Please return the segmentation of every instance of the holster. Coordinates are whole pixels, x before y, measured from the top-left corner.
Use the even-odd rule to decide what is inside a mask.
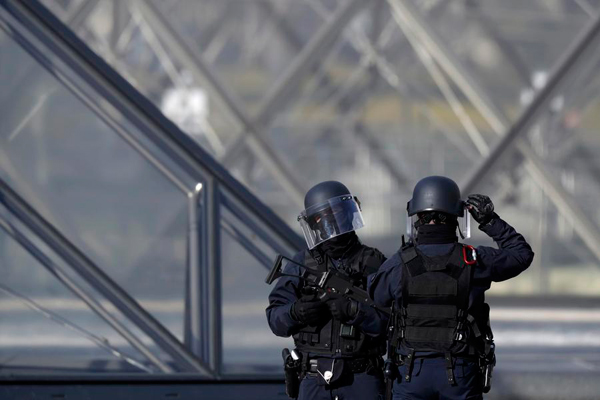
[[[480,364],[481,374],[483,393],[487,393],[490,391],[492,382],[492,373],[496,363],[495,350],[495,346],[492,338],[486,340],[486,354],[480,358]]]
[[[490,391],[492,382],[492,373],[495,366],[496,360],[494,355],[491,362],[484,361],[480,366],[482,375],[482,381],[483,393],[487,393]]]
[[[392,356],[388,355],[388,359],[385,361],[384,366],[383,373],[385,381],[386,386],[385,393],[385,400],[392,400],[393,396],[393,385],[398,376],[397,364],[394,360]]]
[[[297,352],[296,354],[301,358],[295,359],[293,358],[289,349],[285,348],[282,352],[282,355],[284,363],[285,378],[286,394],[292,399],[296,399],[299,393],[301,366],[302,364],[301,353]]]

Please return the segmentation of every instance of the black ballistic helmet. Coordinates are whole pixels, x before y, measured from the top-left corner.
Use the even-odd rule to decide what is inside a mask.
[[[304,201],[305,209],[322,204],[327,203],[328,200],[332,198],[344,195],[350,195],[350,191],[343,183],[336,181],[324,181],[314,186],[306,193]]]
[[[297,218],[302,228],[309,250],[328,240],[348,232],[357,230],[364,226],[364,222],[358,201],[351,193],[347,187],[338,181],[326,181],[316,185],[307,192],[304,201],[305,208]]]
[[[440,176],[431,176],[422,179],[417,183],[414,189],[412,198],[407,204],[407,211],[409,217],[421,212],[428,211],[436,211],[443,212],[458,217],[464,217],[464,203],[461,199],[459,187],[454,181],[446,177]]]

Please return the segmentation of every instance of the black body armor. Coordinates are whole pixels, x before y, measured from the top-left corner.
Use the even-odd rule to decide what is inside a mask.
[[[377,338],[366,335],[357,327],[343,323],[339,320],[331,318],[316,326],[306,326],[293,336],[296,348],[302,352],[326,356],[340,355],[346,357],[366,357],[379,356],[385,354],[385,336]],[[350,257],[342,261],[337,269],[347,274],[353,282],[354,286],[366,289],[366,280],[367,276],[377,271],[380,265],[385,258],[379,251],[367,246],[363,246]],[[319,252],[306,250],[304,264],[310,269],[325,268],[327,262],[329,268],[335,268],[330,261],[328,262],[325,255]]]
[[[434,257],[428,257],[420,253],[415,246],[410,243],[402,248],[401,258],[403,262],[402,283],[402,304],[396,315],[397,328],[392,340],[399,353],[414,356],[414,352],[430,352],[448,356],[481,356],[487,352],[486,341],[491,340],[491,330],[489,326],[489,306],[485,303],[478,307],[469,308],[469,299],[473,273],[473,268],[476,263],[473,247],[457,243],[449,255]]]

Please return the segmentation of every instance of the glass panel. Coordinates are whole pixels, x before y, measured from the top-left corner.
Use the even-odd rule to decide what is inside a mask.
[[[223,342],[223,356],[224,372],[232,374],[280,374],[282,365],[281,350],[285,347],[293,346],[293,341],[289,338],[276,337],[270,330],[267,321],[265,311],[268,304],[268,295],[272,288],[264,282],[277,253],[242,221],[233,215],[227,208],[223,207],[221,237],[222,254]],[[245,238],[245,247],[236,238],[241,235]],[[260,229],[265,229],[264,225],[258,224]]]
[[[0,285],[0,355],[3,373],[57,373],[88,372],[143,372],[155,370],[129,343],[88,308],[86,304],[65,287],[42,265],[0,228],[0,262],[3,279]],[[108,350],[97,345],[89,338],[93,335],[142,365],[144,370],[113,355]],[[77,328],[85,330],[82,334]]]
[[[3,101],[0,137],[0,174],[27,201],[120,285],[139,301],[156,305],[149,310],[179,338],[183,338],[184,283],[186,262],[187,198],[178,187],[112,129],[102,115],[93,111],[4,33],[0,32],[2,66],[0,78],[3,82],[11,82],[22,76],[22,84],[2,93]],[[142,136],[118,114],[123,129],[133,135]],[[23,75],[15,74],[16,70],[27,72]]]
[[[142,355],[137,356],[138,350],[111,326],[110,322],[99,316],[96,311],[68,286],[69,282],[95,302],[115,320],[120,326],[133,334],[154,355],[164,363],[170,365],[177,371],[177,365],[167,353],[157,346],[155,342],[126,317],[126,316],[84,279],[70,266],[25,226],[4,208],[0,205],[0,232],[5,233],[3,226],[10,226],[11,236],[6,235],[7,241],[13,243],[18,250],[6,253],[7,265],[20,265],[22,257],[36,267],[30,272],[14,267],[16,278],[8,281],[6,287],[26,296],[32,294],[32,299],[42,298],[38,305],[48,310],[46,299],[51,304],[60,304],[58,309],[50,309],[59,319],[64,319],[102,338],[106,338],[109,344],[114,345],[126,355],[135,354],[134,360],[141,360],[146,365],[142,368],[158,371],[158,367]],[[172,319],[172,307],[169,303],[151,300],[141,300],[142,307],[156,315],[163,315],[166,320]],[[66,331],[75,333],[79,341],[85,337],[93,346],[93,340],[80,332],[76,332],[76,328],[66,327]],[[35,308],[27,305],[28,297],[22,298],[12,295],[14,301],[19,301],[25,308]],[[38,259],[35,252],[51,263],[49,267]],[[23,236],[27,244],[17,241],[14,236]],[[41,341],[37,347],[51,347],[51,343],[44,345]],[[36,314],[43,318],[43,313],[36,309]],[[51,324],[56,330],[56,321],[52,320]],[[54,316],[46,316],[49,321]],[[80,314],[87,317],[80,319]],[[43,349],[50,354],[50,349]],[[103,352],[108,350],[99,347]],[[3,292],[8,297],[10,293]],[[36,295],[42,291],[42,296]]]

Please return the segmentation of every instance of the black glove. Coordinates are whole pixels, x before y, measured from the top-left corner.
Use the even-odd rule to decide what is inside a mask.
[[[494,206],[490,198],[487,196],[479,194],[472,194],[474,195],[469,195],[466,201],[467,207],[469,211],[473,217],[479,224],[484,225],[488,224],[492,219],[499,218],[494,212]]]
[[[293,319],[307,325],[316,325],[325,315],[329,315],[326,304],[319,299],[314,295],[308,295],[300,298],[292,305],[290,312]]]
[[[330,311],[333,318],[338,319],[344,322],[351,320],[355,318],[358,312],[358,302],[349,298],[345,297],[339,297],[334,299],[330,300],[326,303]]]

